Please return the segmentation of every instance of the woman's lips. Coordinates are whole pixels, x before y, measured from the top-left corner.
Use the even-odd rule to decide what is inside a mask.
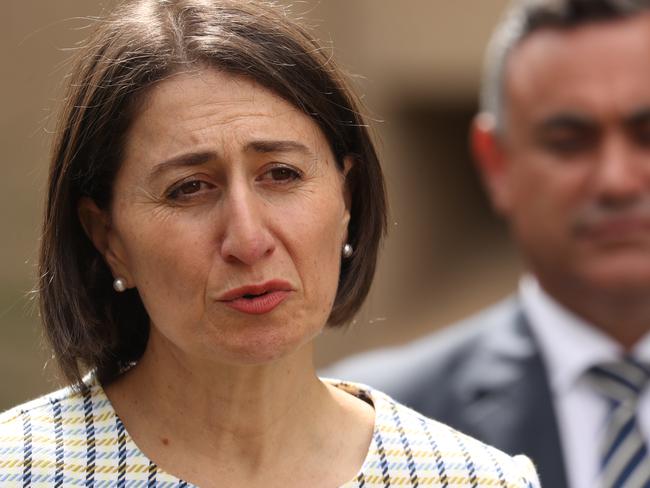
[[[238,311],[250,314],[264,314],[270,312],[282,303],[286,299],[290,292],[288,291],[272,291],[262,295],[254,296],[249,298],[243,297],[223,302],[228,306]]]
[[[243,313],[254,314],[264,314],[270,312],[282,303],[292,291],[291,285],[285,281],[279,280],[273,280],[262,284],[246,286],[231,290],[223,294],[218,300],[228,306]]]

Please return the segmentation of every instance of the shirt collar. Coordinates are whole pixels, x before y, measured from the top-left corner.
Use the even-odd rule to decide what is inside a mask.
[[[640,359],[647,363],[650,363],[650,332],[647,332],[637,344],[633,347],[631,352],[633,357]]]
[[[520,280],[519,290],[522,306],[527,319],[538,342],[549,376],[551,387],[557,394],[571,389],[584,373],[591,367],[599,363],[615,360],[623,355],[623,349],[616,341],[566,308],[545,292],[533,276],[527,275]],[[645,352],[650,353],[650,336],[646,335],[637,347],[645,347]]]

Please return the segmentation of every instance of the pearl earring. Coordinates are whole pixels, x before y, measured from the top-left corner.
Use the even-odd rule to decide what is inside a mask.
[[[116,278],[113,282],[113,287],[116,292],[123,292],[127,289],[126,282],[123,278]]]
[[[342,250],[342,254],[343,258],[347,259],[350,258],[353,254],[354,249],[353,248],[351,244],[347,243],[343,246]]]

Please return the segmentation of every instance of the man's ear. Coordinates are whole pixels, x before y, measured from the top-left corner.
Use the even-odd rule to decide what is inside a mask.
[[[79,219],[85,233],[99,253],[101,254],[109,267],[114,277],[119,277],[127,281],[131,287],[133,282],[127,268],[126,263],[124,258],[125,254],[118,241],[113,234],[114,233],[108,212],[100,209],[94,201],[88,197],[82,197],[79,202],[77,209]]]
[[[493,206],[498,213],[505,215],[509,213],[511,196],[510,198],[511,185],[509,184],[510,162],[501,137],[497,132],[496,123],[492,114],[480,113],[473,120],[470,137],[472,150],[477,168],[490,197]]]

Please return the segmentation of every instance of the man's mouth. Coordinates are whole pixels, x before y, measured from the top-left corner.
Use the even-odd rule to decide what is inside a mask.
[[[620,216],[600,220],[583,226],[579,229],[579,233],[582,237],[603,242],[619,243],[646,240],[650,238],[650,219],[635,217]]]

